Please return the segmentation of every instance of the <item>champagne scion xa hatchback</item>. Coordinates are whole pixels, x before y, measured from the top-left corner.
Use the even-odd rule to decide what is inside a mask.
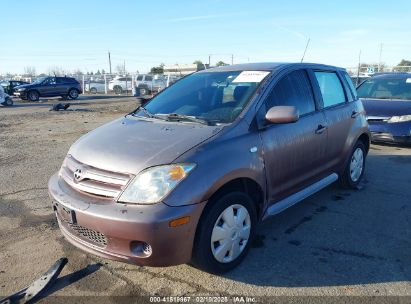
[[[358,99],[350,78],[344,69],[316,64],[258,63],[219,67],[197,72],[182,79],[156,96],[144,106],[83,136],[71,146],[59,172],[49,180],[49,191],[61,231],[68,241],[82,249],[102,257],[140,265],[165,266],[191,262],[195,266],[210,272],[218,273],[230,270],[241,262],[250,248],[258,222],[280,212],[338,180],[346,187],[356,188],[363,177],[370,136],[362,104]]]

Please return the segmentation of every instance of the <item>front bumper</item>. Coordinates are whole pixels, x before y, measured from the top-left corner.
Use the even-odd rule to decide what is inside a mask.
[[[205,203],[178,207],[171,207],[161,203],[150,205],[138,205],[122,204],[106,199],[97,199],[74,190],[63,181],[56,174],[49,179],[49,192],[61,231],[67,240],[79,248],[102,257],[138,265],[157,266],[168,266],[186,263],[191,260],[192,249],[197,225]],[[143,242],[149,244],[152,249],[151,255],[146,257],[134,253],[131,246],[137,242]],[[190,216],[190,223],[172,228],[168,225],[170,221],[184,216]]]
[[[371,140],[375,142],[382,142],[404,144],[411,144],[411,122],[388,123],[384,121],[368,121],[371,134]]]
[[[19,97],[19,98],[23,97],[23,98],[27,96],[27,92],[25,91],[15,91],[14,93],[13,91],[13,96]]]

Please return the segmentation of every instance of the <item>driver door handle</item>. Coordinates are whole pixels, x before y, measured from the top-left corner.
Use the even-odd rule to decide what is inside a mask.
[[[327,128],[327,126],[321,125],[322,124],[318,125],[318,126],[315,132],[317,134],[322,134]]]
[[[354,110],[351,115],[351,118],[355,118],[360,115],[360,112],[358,112]]]

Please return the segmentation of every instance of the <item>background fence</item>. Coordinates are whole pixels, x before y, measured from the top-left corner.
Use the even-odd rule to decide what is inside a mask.
[[[76,78],[82,86],[84,94],[105,94],[130,96],[143,95],[148,95],[152,93],[157,93],[181,77],[181,75],[167,75],[131,74],[98,74],[90,75],[78,74],[56,75],[57,76],[66,76]],[[355,83],[360,83],[362,79],[377,73],[402,72],[411,73],[411,66],[399,66],[371,65],[373,66],[349,67],[346,68],[348,72],[353,78]],[[32,82],[40,77],[30,77],[19,75],[8,75],[8,77],[0,76],[0,81],[5,80],[20,80]]]

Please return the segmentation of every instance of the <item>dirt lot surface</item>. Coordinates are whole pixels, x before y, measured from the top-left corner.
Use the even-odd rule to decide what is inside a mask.
[[[64,112],[49,112],[50,105],[59,101],[53,100],[37,103],[17,103],[11,108],[0,107],[0,297],[13,293],[27,286],[44,272],[59,258],[65,256],[70,260],[56,283],[47,294],[52,296],[100,296],[108,302],[116,302],[118,298],[103,298],[102,296],[156,295],[173,296],[217,295],[230,297],[239,295],[257,297],[264,296],[359,296],[411,296],[411,148],[373,145],[367,158],[365,188],[357,191],[343,191],[334,185],[261,224],[252,250],[240,267],[223,276],[210,275],[187,265],[165,268],[140,267],[106,260],[84,253],[66,242],[60,233],[47,193],[47,179],[58,170],[71,144],[83,134],[136,108],[138,104],[134,98],[88,99],[84,96]],[[84,298],[78,297],[73,303],[81,302]],[[306,298],[299,297],[297,301],[306,302]]]

